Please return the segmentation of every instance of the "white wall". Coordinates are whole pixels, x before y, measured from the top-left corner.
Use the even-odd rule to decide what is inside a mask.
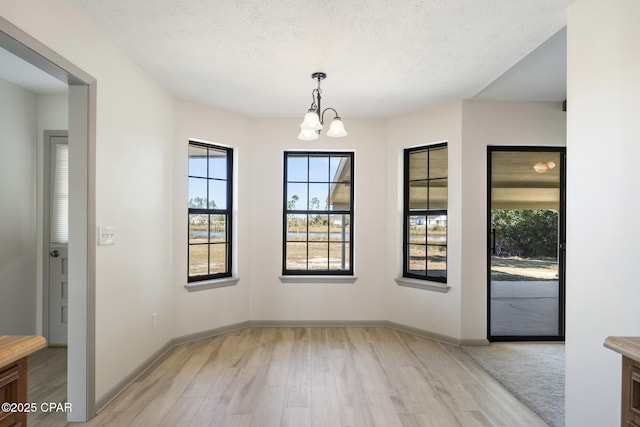
[[[565,115],[559,103],[469,101],[459,101],[389,119],[387,158],[388,177],[387,268],[386,280],[389,320],[469,343],[486,341],[487,329],[486,237],[487,145],[564,146],[566,138]],[[397,286],[392,279],[401,275],[403,148],[448,140],[449,160],[448,285],[452,288],[445,294]]]
[[[388,320],[427,331],[457,340],[460,339],[461,259],[461,211],[462,207],[460,191],[461,185],[461,144],[462,102],[458,101],[440,106],[404,115],[390,119],[388,123],[388,141],[386,151],[386,163],[387,171],[386,186],[388,194],[387,200],[386,247],[385,274],[383,282],[385,289],[385,300],[388,307]],[[447,265],[448,271],[447,285],[451,287],[447,293],[441,293],[399,286],[393,279],[402,275],[402,256],[403,164],[403,150],[409,147],[434,143],[448,141],[449,170],[448,231]]]
[[[386,319],[382,279],[385,265],[386,171],[385,153],[386,125],[384,120],[351,120],[346,124],[350,135],[343,139],[332,139],[323,135],[317,141],[305,142],[297,140],[300,119],[251,119],[192,103],[175,101],[174,169],[176,176],[174,182],[175,202],[174,305],[175,309],[174,336],[178,337],[250,320],[257,321],[362,321]],[[355,152],[355,204],[354,229],[355,255],[354,264],[357,281],[353,283],[281,283],[283,158],[285,150],[342,150]],[[193,292],[186,291],[187,187],[187,142],[190,137],[235,148],[236,172],[236,196],[235,217],[237,233],[234,275],[241,279],[236,286]]]
[[[61,95],[38,95],[36,99],[37,107],[37,128],[36,132],[37,138],[37,151],[36,184],[37,190],[36,194],[37,206],[37,258],[36,303],[36,334],[42,334],[43,322],[42,316],[43,312],[43,235],[43,184],[44,134],[45,130],[68,130],[68,116],[69,104],[68,95],[63,94]]]
[[[461,335],[464,340],[474,340],[485,339],[487,334],[487,232],[486,228],[487,196],[487,146],[566,146],[566,113],[562,111],[561,103],[523,102],[464,101],[462,117],[462,164],[460,169],[462,176],[462,188],[461,192],[462,206],[462,283],[461,318],[462,326]]]
[[[252,203],[250,199],[250,190],[253,183],[250,162],[253,151],[250,144],[251,121],[244,117],[221,111],[201,105],[177,100],[174,104],[174,160],[173,165],[175,176],[173,181],[174,195],[174,244],[173,271],[174,306],[173,336],[178,337],[222,327],[249,320],[249,289],[251,282],[249,250],[250,252],[250,235],[253,229],[250,218]],[[188,139],[194,139],[231,147],[234,149],[234,229],[233,275],[241,279],[235,286],[222,288],[188,292],[184,287],[187,283],[187,250],[188,150]]]
[[[640,322],[638,272],[640,225],[638,218],[638,184],[640,180],[640,120],[640,57],[637,50],[640,45],[640,3],[636,0],[617,0],[613,2],[594,0],[579,0],[570,5],[568,17],[568,66],[567,267],[566,412],[566,426],[619,426],[620,408],[620,378],[621,356],[602,347],[603,341],[609,335],[638,336]]]
[[[384,251],[386,215],[386,170],[385,151],[386,129],[384,120],[366,120],[350,119],[344,123],[350,135],[345,138],[330,138],[323,134],[315,141],[298,141],[300,118],[292,119],[257,119],[253,121],[250,166],[251,171],[250,206],[251,229],[250,244],[250,272],[251,280],[250,319],[263,321],[280,320],[352,320],[356,321],[379,320],[385,317],[382,293],[385,259]],[[354,271],[358,279],[353,283],[281,283],[282,255],[283,154],[285,150],[342,150],[355,152],[355,196],[353,225],[354,235]]]
[[[565,145],[565,114],[558,103],[455,102],[386,120],[348,120],[350,135],[344,139],[332,139],[322,136],[318,141],[300,142],[295,135],[299,119],[250,119],[191,103],[175,101],[175,172],[175,190],[174,287],[175,319],[174,336],[178,337],[243,321],[366,320],[388,320],[458,340],[486,340],[486,145]],[[283,154],[285,150],[356,150],[355,268],[358,279],[354,284],[293,284],[280,282],[282,249],[281,245]],[[237,286],[189,293],[184,288],[186,273],[187,142],[190,137],[231,146],[236,149],[237,171],[237,228],[240,236],[236,241],[236,273],[241,279]],[[393,279],[401,274],[403,148],[445,140],[449,142],[449,213],[448,284],[452,288],[445,294],[398,286]]]
[[[34,334],[36,329],[36,232],[36,95],[0,78],[0,184],[0,272],[0,335]]]
[[[152,80],[125,55],[108,41],[65,0],[5,0],[0,7],[3,17],[97,79],[96,168],[96,224],[116,226],[116,245],[96,248],[96,396],[99,400],[125,377],[172,338],[173,257],[173,157],[172,100],[168,93]],[[159,326],[152,330],[151,315],[158,312]]]

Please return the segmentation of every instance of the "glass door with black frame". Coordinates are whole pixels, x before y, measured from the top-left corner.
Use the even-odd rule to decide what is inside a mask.
[[[489,201],[488,224],[489,235],[488,276],[489,298],[488,304],[489,320],[489,339],[493,341],[524,340],[562,340],[564,335],[564,222],[564,148],[553,149],[547,148],[489,147]]]

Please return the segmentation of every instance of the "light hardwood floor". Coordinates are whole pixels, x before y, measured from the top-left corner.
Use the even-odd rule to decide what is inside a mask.
[[[60,403],[66,401],[67,370],[67,348],[46,348],[32,354],[28,358],[28,402],[37,404],[38,411],[28,414],[28,426],[33,427],[51,427],[64,426],[66,422],[66,413],[44,412],[40,410],[42,403]]]
[[[128,387],[89,423],[72,425],[101,426],[231,426],[246,427],[377,426],[386,427],[509,426],[547,426],[540,418],[508,392],[457,347],[386,328],[250,328],[223,335],[177,346]]]

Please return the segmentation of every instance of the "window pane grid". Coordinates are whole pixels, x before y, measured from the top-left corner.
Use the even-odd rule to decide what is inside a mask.
[[[446,282],[447,238],[447,209],[448,205],[447,196],[448,181],[447,172],[447,148],[446,144],[419,147],[405,150],[404,217],[403,276],[436,281]]]
[[[188,178],[189,182],[188,249],[188,282],[231,276],[231,232],[232,178],[232,149],[217,146],[189,141],[189,167]]]
[[[293,153],[285,152],[285,172],[284,189],[285,199],[283,204],[284,218],[283,274],[352,274],[351,258],[352,254],[351,240],[352,236],[351,220],[353,215],[352,204],[353,197],[352,184],[353,153],[325,153],[321,152],[303,153]]]

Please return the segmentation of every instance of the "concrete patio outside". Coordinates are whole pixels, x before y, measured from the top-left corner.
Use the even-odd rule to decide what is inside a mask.
[[[491,336],[558,336],[559,306],[559,280],[521,281],[494,281],[491,284]]]

